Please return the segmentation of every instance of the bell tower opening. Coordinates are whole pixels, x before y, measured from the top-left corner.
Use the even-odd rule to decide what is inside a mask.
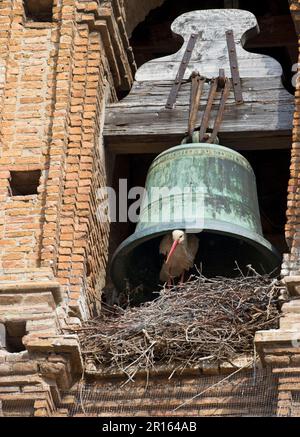
[[[23,338],[26,334],[26,323],[22,321],[10,321],[5,324],[6,334],[6,350],[11,353],[17,353],[26,350],[25,346],[23,344],[22,340]]]
[[[53,0],[23,0],[26,21],[31,22],[53,22]]]
[[[41,174],[41,170],[34,170],[30,171],[10,171],[9,187],[9,191],[12,196],[23,196],[38,195],[38,189],[40,182]]]
[[[279,254],[283,255],[288,249],[285,239],[285,232],[287,197],[287,190],[289,175],[290,149],[272,150],[250,150],[239,151],[250,163],[255,173],[259,206],[258,212],[262,227],[263,236],[275,247]],[[253,266],[256,260],[256,251],[249,245],[237,238],[208,233],[199,233],[200,244],[205,250],[200,251],[194,265],[201,266],[202,275],[209,277],[220,276],[234,277],[238,274],[238,270],[232,268],[235,262],[234,258],[238,253],[241,261],[245,265],[249,264]],[[144,187],[146,182],[146,175],[157,154],[129,154],[127,155],[118,155],[116,159],[114,177],[114,188],[118,193],[120,179],[127,180],[128,209],[139,198],[129,199],[128,193],[135,187]],[[149,278],[154,278],[153,289],[158,290],[157,274],[160,267],[159,247],[161,236],[147,242],[140,248],[136,249],[133,256],[134,260],[131,264],[134,271],[140,271],[139,279],[142,280],[147,274]],[[135,232],[136,224],[126,220],[111,224],[110,245],[110,263],[114,252],[123,241]],[[143,293],[138,292],[133,301],[136,304],[155,298],[151,291],[144,289]],[[143,271],[144,259],[149,254],[157,253],[157,257],[152,256],[151,263],[147,263],[147,272]],[[104,302],[111,303],[110,287],[103,295]],[[189,273],[197,273],[195,270]]]
[[[285,232],[287,201],[287,190],[289,178],[291,135],[282,140],[279,135],[266,135],[262,132],[258,142],[254,136],[251,145],[251,133],[249,133],[247,144],[242,142],[233,134],[224,134],[220,132],[219,139],[221,145],[236,150],[248,160],[255,174],[256,179],[259,208],[258,212],[262,227],[262,234],[277,250],[281,256],[289,250],[285,240]],[[275,2],[265,0],[257,4],[246,0],[232,1],[201,1],[201,9],[218,9],[235,8],[252,12],[256,16],[260,30],[260,34],[248,40],[244,47],[247,51],[272,57],[281,64],[283,72],[282,80],[285,87],[290,93],[294,92],[292,81],[294,73],[292,66],[297,62],[298,54],[297,37],[287,0]],[[199,2],[191,0],[184,2],[166,0],[161,7],[151,11],[144,22],[140,23],[132,33],[131,42],[138,67],[153,59],[170,55],[177,52],[183,44],[183,40],[180,36],[172,34],[171,23],[180,15],[193,10],[199,10]],[[127,180],[127,195],[133,187],[145,185],[147,171],[158,153],[154,144],[152,153],[150,144],[155,141],[151,138],[145,148],[145,153],[124,152],[116,154],[114,170],[114,188],[118,191],[119,179]],[[205,264],[216,267],[203,269],[203,273],[209,276],[220,275],[233,276],[232,266],[227,268],[226,257],[222,248],[228,245],[227,237],[203,235],[203,241],[208,248],[207,252],[208,260],[212,261]],[[124,240],[135,232],[136,223],[125,222],[112,223],[111,230],[110,261],[115,250]],[[147,251],[153,252],[158,250],[159,242],[154,240],[148,243]],[[144,255],[137,250],[133,265],[133,269],[138,269],[138,263]],[[254,255],[245,245],[245,259],[249,256],[249,265]],[[231,246],[236,245],[235,251],[241,251],[239,239],[235,241],[231,240]],[[180,141],[173,144],[165,144],[165,149],[178,145]],[[137,199],[128,199],[128,206],[134,203]],[[284,116],[284,112],[279,115]]]

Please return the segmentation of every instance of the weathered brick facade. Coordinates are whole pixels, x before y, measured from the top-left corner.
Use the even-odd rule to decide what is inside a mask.
[[[130,88],[135,67],[125,34],[122,15],[117,22],[115,15],[120,13],[119,7],[94,1],[56,0],[52,1],[52,21],[40,21],[39,16],[34,17],[34,12],[42,12],[39,4],[32,11],[32,4],[24,2],[33,13],[27,15],[22,0],[10,0],[0,2],[1,37],[0,70],[0,101],[1,107],[0,130],[1,226],[0,321],[3,335],[2,342],[8,341],[9,336],[26,335],[23,339],[24,351],[17,350],[6,351],[1,343],[0,388],[3,410],[13,402],[32,402],[32,413],[37,407],[36,415],[49,415],[55,411],[54,390],[70,387],[82,370],[80,352],[76,337],[64,333],[66,328],[99,311],[101,292],[105,279],[109,225],[98,222],[95,217],[98,188],[106,186],[104,156],[101,134],[105,102],[116,98],[116,90]],[[38,180],[32,180],[33,171],[41,171]],[[24,188],[35,184],[28,194]],[[111,67],[112,55],[115,62]]]
[[[299,236],[298,232],[299,226],[299,176],[298,172],[299,160],[300,133],[299,128],[299,113],[300,109],[299,104],[300,93],[299,89],[299,80],[297,80],[297,87],[295,93],[295,110],[293,136],[293,141],[291,155],[290,178],[288,190],[288,206],[287,213],[286,236],[286,240],[290,249],[290,253],[285,256],[285,262],[283,268],[285,274],[297,274],[299,271]],[[291,12],[293,16],[298,36],[300,30],[299,26],[300,20],[300,3],[297,1],[290,1],[291,5]]]
[[[135,9],[129,0],[96,1],[88,0],[48,0],[52,10],[52,21],[40,21],[26,11],[22,0],[0,0],[0,7],[0,397],[3,413],[44,416],[68,414],[67,405],[61,398],[61,391],[69,389],[82,374],[83,366],[77,336],[68,334],[66,329],[99,312],[101,292],[105,282],[109,231],[108,224],[97,221],[96,216],[98,188],[106,186],[106,160],[102,137],[102,130],[106,103],[117,99],[117,92],[130,90],[135,72],[135,64],[128,37],[134,27],[152,8],[161,4],[162,0],[140,1]],[[298,306],[291,302],[284,312],[281,329],[275,332],[258,334],[257,343],[262,359],[279,373],[290,369],[293,373],[293,387],[288,386],[289,381],[281,381],[278,409],[281,415],[293,414],[289,403],[299,379],[299,350],[291,347],[291,341],[297,341],[300,323]],[[299,118],[300,92],[297,88],[286,233],[291,251],[286,257],[283,271],[285,275],[299,275],[299,176],[298,171],[300,143]],[[300,10],[300,2],[292,1],[291,8],[296,21]],[[288,287],[297,295],[297,282],[294,278]],[[15,339],[9,349],[4,343],[9,336]]]

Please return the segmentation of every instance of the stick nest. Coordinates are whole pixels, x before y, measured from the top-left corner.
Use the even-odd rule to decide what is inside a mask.
[[[255,331],[277,328],[279,318],[278,299],[280,287],[277,281],[267,276],[254,275],[250,276],[242,276],[233,279],[225,278],[208,279],[202,276],[193,277],[187,282],[169,289],[162,289],[155,300],[145,303],[138,307],[128,307],[124,309],[118,307],[106,308],[98,318],[85,322],[78,332],[84,356],[86,361],[92,360],[97,366],[112,371],[122,371],[131,379],[138,370],[152,370],[157,365],[174,365],[180,368],[197,365],[206,360],[212,362],[231,361],[242,354],[253,352]]]

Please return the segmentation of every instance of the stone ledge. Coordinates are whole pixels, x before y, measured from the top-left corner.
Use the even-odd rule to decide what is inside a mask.
[[[12,293],[12,292],[20,294],[21,293],[39,293],[47,291],[51,292],[53,296],[54,300],[57,305],[62,301],[62,296],[61,287],[58,281],[52,280],[48,280],[46,281],[39,281],[17,282],[4,282],[0,283],[0,294]]]
[[[21,25],[25,28],[36,29],[51,29],[59,26],[57,22],[25,22]]]
[[[47,354],[51,353],[66,354],[70,355],[70,363],[73,373],[77,375],[82,374],[83,368],[83,362],[77,335],[64,335],[50,336],[46,334],[29,334],[23,338],[23,343],[30,354],[31,353],[40,353]]]
[[[249,355],[244,355],[234,359],[230,362],[210,363],[209,360],[204,361],[198,365],[194,365],[186,368],[178,368],[178,365],[161,365],[157,366],[148,372],[145,370],[138,370],[134,377],[134,380],[143,379],[153,377],[164,377],[169,379],[171,375],[175,377],[194,377],[218,375],[223,376],[230,374],[240,368],[242,370],[247,371],[253,367],[253,357]],[[127,377],[124,372],[116,370],[109,370],[104,367],[93,370],[91,368],[86,367],[85,372],[86,379],[91,382],[109,379],[123,379]]]
[[[295,341],[298,341],[300,346],[300,330],[288,330],[272,329],[274,330],[261,331],[257,331],[255,335],[255,344],[261,346],[270,346],[271,342],[273,347],[274,344],[274,347],[279,346],[279,347],[284,345],[289,346],[293,345]]]
[[[294,299],[287,302],[283,303],[281,310],[283,315],[285,316],[292,317],[299,317],[300,313],[300,299]]]
[[[275,367],[279,367],[285,365],[289,367],[290,363],[291,348],[295,350],[294,353],[296,354],[299,349],[300,343],[300,330],[274,329],[275,330],[261,331],[256,332],[254,340],[257,352],[264,366],[273,364],[270,362],[272,361],[270,357],[273,355],[275,350],[281,350],[280,355],[274,355],[274,361]],[[284,358],[287,357],[286,364],[283,359],[279,365],[280,358]]]
[[[290,374],[296,375],[300,374],[300,367],[289,367],[288,369],[286,368],[278,368],[274,367],[272,370],[273,373],[283,374],[283,375],[287,373]]]
[[[27,375],[21,374],[23,375],[12,375],[0,376],[0,392],[2,386],[6,387],[13,386],[23,386],[30,385],[34,386],[38,385],[40,386],[43,382],[43,381],[40,376],[36,375]]]
[[[300,298],[300,276],[296,275],[297,276],[286,276],[283,278],[283,282],[286,286],[291,297],[296,297]]]

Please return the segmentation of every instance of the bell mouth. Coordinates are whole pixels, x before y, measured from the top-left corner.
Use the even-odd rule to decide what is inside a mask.
[[[134,233],[121,244],[113,255],[110,270],[112,280],[117,289],[122,292],[129,283],[131,290],[142,285],[144,296],[148,295],[146,300],[153,298],[152,293],[158,290],[160,285],[159,274],[163,260],[159,252],[159,246],[162,236],[175,229],[182,229],[195,234],[199,239],[199,249],[195,259],[196,268],[191,270],[190,275],[200,270],[204,276],[209,277],[221,276],[226,277],[233,277],[247,273],[249,264],[259,274],[270,274],[277,275],[280,271],[281,256],[270,242],[258,234],[229,223],[210,220],[204,223],[203,230],[194,229],[190,226],[186,227],[183,223],[161,224]]]

